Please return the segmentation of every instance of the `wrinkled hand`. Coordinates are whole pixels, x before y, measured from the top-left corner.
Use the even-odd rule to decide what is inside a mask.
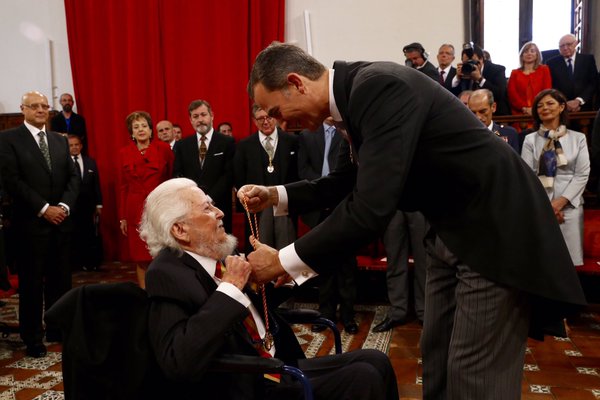
[[[267,245],[261,243],[252,236],[250,238],[255,250],[248,255],[247,258],[252,268],[252,280],[260,285],[271,281],[281,276],[286,274],[279,260],[278,251]]]
[[[263,210],[270,206],[276,205],[278,201],[278,197],[276,189],[273,187],[268,187],[257,185],[244,185],[237,191],[237,196],[242,205],[246,204],[250,212],[255,213]]]
[[[58,206],[49,206],[44,213],[43,216],[47,221],[55,225],[59,225],[60,224],[64,221],[67,216],[66,212],[60,207]]]
[[[223,275],[222,280],[223,282],[227,282],[235,285],[238,289],[243,290],[247,283],[251,273],[252,269],[249,263],[245,261],[242,257],[238,256],[228,256],[225,260],[225,264],[226,270]]]
[[[580,100],[574,99],[572,100],[567,101],[567,108],[569,112],[576,112],[580,111],[581,105],[579,101]]]

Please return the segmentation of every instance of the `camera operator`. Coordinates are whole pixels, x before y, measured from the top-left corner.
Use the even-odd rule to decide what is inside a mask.
[[[490,61],[484,61],[483,51],[480,47],[470,42],[464,44],[461,55],[462,63],[457,64],[457,68],[456,75],[452,83],[452,92],[457,95],[464,90],[475,90],[483,88],[488,89],[492,92],[497,103],[497,109],[495,115],[509,115],[510,112],[506,96],[506,82],[505,67],[500,65],[494,64]]]

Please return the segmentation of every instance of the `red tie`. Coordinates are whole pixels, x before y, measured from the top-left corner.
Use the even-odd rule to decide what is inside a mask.
[[[246,329],[250,335],[257,351],[260,356],[266,358],[272,358],[272,356],[269,352],[264,349],[256,324],[253,317],[250,312],[249,315],[243,320],[243,324]],[[225,266],[223,265],[221,261],[217,261],[215,272],[215,277],[222,279],[223,274],[226,270]],[[280,374],[264,374],[265,378],[280,384]]]
[[[444,76],[445,72],[446,71],[442,70],[440,72],[440,82],[443,86],[445,82]]]

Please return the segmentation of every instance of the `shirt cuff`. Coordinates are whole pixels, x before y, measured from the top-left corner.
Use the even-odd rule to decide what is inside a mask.
[[[297,285],[301,285],[310,279],[319,275],[300,259],[296,252],[294,242],[279,251],[279,260],[284,270],[290,275]]]
[[[66,211],[68,217],[70,214],[70,208],[67,204],[60,202],[59,201],[58,205],[63,207],[66,208]]]
[[[576,100],[578,100],[580,104],[580,105],[584,105],[585,104],[585,100],[584,102],[583,98],[579,97],[576,97]]]
[[[103,205],[99,204],[100,205],[96,205],[96,208],[103,208]]]
[[[484,85],[486,81],[486,79],[482,77],[482,78],[478,84],[481,89]]]
[[[42,217],[48,208],[49,207],[49,203],[46,203],[43,207],[38,214],[38,217]]]
[[[274,216],[287,216],[289,212],[288,209],[288,199],[287,192],[284,186],[280,185],[275,186],[278,194],[279,201],[277,205],[273,206],[273,210]]]
[[[234,285],[228,282],[221,282],[218,286],[216,290],[223,293],[228,296],[237,301],[246,308],[250,306],[250,301],[248,297]]]

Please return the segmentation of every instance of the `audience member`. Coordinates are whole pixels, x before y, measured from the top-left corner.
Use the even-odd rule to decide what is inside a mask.
[[[56,114],[50,121],[51,129],[64,135],[76,135],[80,138],[84,147],[83,153],[87,153],[87,132],[86,123],[84,117],[78,114],[73,111],[74,101],[73,96],[68,93],[63,93],[60,97],[59,101],[62,108],[62,112]]]
[[[34,357],[46,356],[46,348],[42,342],[44,331],[42,323],[42,312],[54,304],[71,286],[70,253],[70,239],[73,228],[70,213],[79,192],[80,180],[70,157],[67,139],[59,134],[48,130],[46,126],[50,107],[46,96],[36,91],[24,94],[21,101],[21,110],[24,116],[24,123],[20,126],[0,133],[0,173],[3,188],[13,201],[12,224],[15,229],[17,251],[16,256],[19,284],[19,328],[21,338],[27,346],[26,355]],[[46,341],[60,341],[60,331],[47,330]]]
[[[517,132],[513,127],[505,126],[496,123],[492,120],[496,107],[496,103],[494,100],[493,93],[487,89],[478,89],[471,94],[468,101],[468,107],[475,115],[488,129],[507,143],[520,155],[520,145],[519,136]]]
[[[172,151],[176,142],[175,135],[173,129],[173,125],[170,121],[166,120],[159,121],[156,126],[156,129],[158,133],[158,138],[162,141],[168,144]]]
[[[455,77],[452,84],[454,93],[459,93],[465,90],[476,90],[482,88],[491,90],[494,96],[497,106],[496,111],[496,115],[506,115],[510,114],[508,103],[506,97],[506,84],[505,67],[500,65],[494,64],[489,61],[484,61],[483,51],[480,47],[471,43],[467,43],[463,47],[461,55],[462,63],[457,64],[457,69]]]
[[[592,168],[591,175],[598,179],[597,186],[593,189],[595,190],[599,201],[600,199],[600,109],[596,114],[592,131],[591,136],[591,150],[590,154],[591,160],[591,166]]]
[[[223,134],[229,136],[233,137],[232,126],[232,124],[228,122],[223,122],[218,125],[217,130],[218,131]]]
[[[217,207],[226,212],[223,222],[227,232],[231,232],[232,226],[231,214],[233,205],[232,200],[233,176],[233,158],[235,150],[235,144],[234,139],[215,131],[213,127],[214,116],[212,108],[207,101],[198,99],[191,102],[188,108],[189,118],[195,134],[180,141],[175,147],[174,177],[184,177],[194,180],[212,199]]]
[[[357,334],[358,326],[354,318],[354,305],[356,298],[356,270],[357,266],[355,253],[339,254],[338,262],[332,274],[320,277],[319,288],[319,311],[324,317],[333,321],[337,321],[336,312],[339,303],[340,318],[346,331],[351,334]],[[339,159],[340,146],[348,146],[333,124],[333,118],[328,117],[316,131],[303,130],[298,137],[298,173],[300,179],[313,180],[326,175],[336,168],[336,164]],[[318,211],[301,215],[302,219],[309,227],[313,228],[325,219],[333,209],[329,208]],[[312,325],[312,332],[319,332],[325,329],[323,324]]]
[[[336,355],[306,359],[290,326],[270,309],[268,321],[263,318],[265,311],[259,297],[247,286],[252,268],[242,257],[229,255],[235,250],[236,240],[223,229],[222,211],[212,205],[210,198],[189,179],[173,179],[160,185],[150,194],[145,202],[141,233],[154,257],[146,276],[147,290],[151,303],[149,315],[150,342],[159,365],[167,377],[175,382],[173,397],[180,399],[196,399],[200,393],[211,394],[221,399],[257,398],[264,399],[279,399],[302,398],[302,388],[296,380],[288,376],[245,374],[237,372],[217,373],[206,371],[214,358],[226,354],[260,355],[264,357],[276,357],[303,370],[310,382],[316,399],[374,399],[381,400],[398,399],[398,391],[394,372],[387,356],[376,350],[358,350]],[[274,346],[265,345],[266,330],[274,336]]]
[[[428,58],[428,54],[420,43],[415,42],[405,46],[403,49],[403,52],[406,58],[405,64],[410,67],[414,68],[422,72],[433,79],[439,82],[440,80],[440,76],[435,66],[429,62]]]
[[[82,146],[81,139],[75,135],[69,135],[68,138],[70,154],[76,167],[77,172],[81,180],[79,195],[72,211],[72,217],[75,227],[72,244],[72,267],[87,270],[97,270],[102,260],[102,251],[98,235],[98,224],[103,205],[98,170],[95,160],[81,154]]]
[[[147,265],[151,258],[145,245],[138,235],[138,231],[144,200],[149,193],[158,185],[171,177],[173,162],[173,153],[167,144],[159,140],[153,140],[152,120],[150,115],[144,111],[137,111],[127,115],[126,122],[132,141],[119,151],[118,189],[119,197],[118,208],[120,231],[127,239],[130,260],[136,263],[137,276],[140,286],[144,288],[144,276]]]
[[[425,300],[424,294],[428,259],[424,246],[424,239],[429,227],[423,215],[419,212],[404,212],[398,210],[391,220],[384,234],[383,239],[387,257],[386,280],[388,299],[390,303],[390,307],[385,318],[373,328],[373,332],[383,332],[408,322],[409,305],[410,301],[409,274],[409,254],[412,253],[414,263],[413,276],[414,311],[418,320],[421,324],[424,318]]]
[[[252,109],[253,120],[258,131],[239,142],[234,156],[235,184],[237,189],[246,184],[277,185],[298,181],[298,139],[296,135],[287,133],[277,127],[275,119],[271,117],[262,109],[255,105]],[[296,220],[288,216],[273,216],[273,209],[266,209],[259,215],[260,240],[275,248],[280,249],[293,242],[296,237]],[[252,252],[252,247],[247,239],[246,242],[245,253]],[[246,221],[246,238],[250,236],[251,232],[248,221]]]
[[[448,90],[452,90],[452,83],[454,78],[456,74],[456,68],[451,65],[455,59],[455,47],[451,44],[442,44],[439,49],[437,54],[438,66],[438,78],[441,84]]]
[[[532,104],[536,95],[541,91],[552,87],[552,82],[549,68],[545,65],[541,64],[542,60],[541,54],[536,44],[532,42],[527,42],[521,49],[519,53],[520,68],[512,70],[507,86],[509,103],[513,115],[532,115]],[[532,124],[528,124],[527,128],[531,128]],[[520,127],[518,123],[515,127]]]
[[[182,130],[179,124],[173,124],[173,128],[172,128],[174,135],[175,140],[178,141],[182,139]]]
[[[290,277],[299,285],[318,273],[330,272],[331,259],[362,245],[383,233],[395,211],[400,208],[422,211],[432,228],[426,236],[426,249],[431,258],[427,273],[426,308],[421,345],[423,360],[423,398],[515,399],[520,396],[527,335],[540,339],[546,333],[565,336],[563,317],[587,302],[546,195],[538,180],[514,151],[491,135],[469,110],[438,84],[411,69],[388,62],[336,62],[330,70],[295,45],[274,42],[258,54],[251,73],[248,88],[251,98],[284,126],[295,122],[314,130],[330,114],[351,142],[351,154],[357,165],[357,172],[341,170],[311,182],[303,181],[279,187],[244,186],[237,193],[253,212],[274,206],[282,215],[288,212],[303,213],[342,201],[320,225],[279,252],[255,240],[256,250],[248,256],[255,282],[263,282]]]
[[[583,195],[590,172],[589,154],[585,135],[581,133],[566,128],[567,115],[567,100],[562,93],[554,89],[548,89],[539,93],[533,101],[533,116],[538,130],[526,136],[523,146],[522,156],[526,163],[535,171],[543,185],[550,200],[557,220],[559,224],[574,265],[583,265]]]
[[[598,76],[598,72],[594,56],[590,54],[586,54],[576,53],[576,49],[579,42],[573,34],[567,34],[562,37],[559,42],[559,47],[560,55],[552,58],[546,62],[550,69],[552,80],[552,87],[563,93],[567,99],[567,111],[572,112],[592,110],[594,94],[595,94]]]

